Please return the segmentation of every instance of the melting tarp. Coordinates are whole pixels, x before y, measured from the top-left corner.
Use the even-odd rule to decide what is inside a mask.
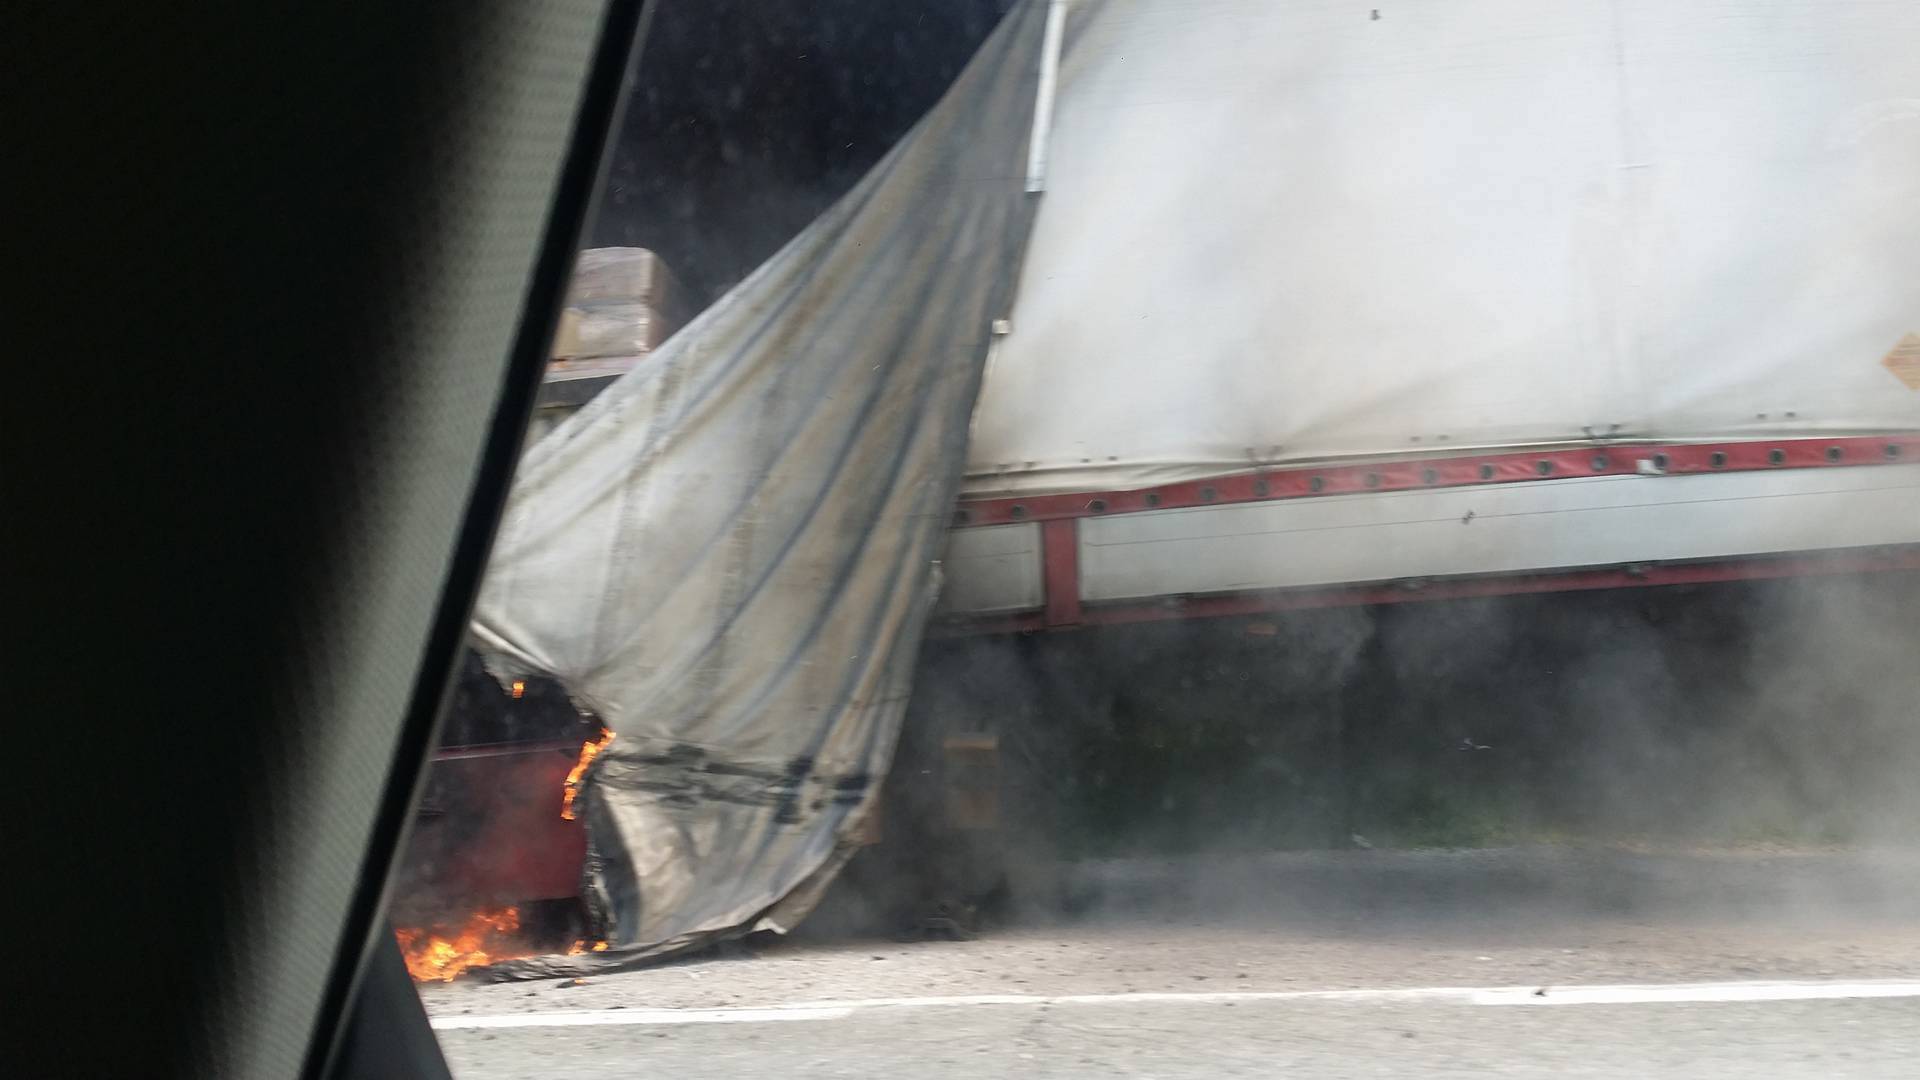
[[[612,945],[606,952],[504,965],[506,975],[576,974],[636,962],[757,928],[786,929],[804,915],[848,856],[879,789],[896,740],[994,321],[1005,314],[1032,211],[1024,180],[1046,8],[1026,2],[1009,13],[945,97],[857,188],[730,294],[531,450],[523,463],[473,621],[476,644],[498,674],[550,673],[617,734],[594,764],[580,799],[589,836],[587,902]]]

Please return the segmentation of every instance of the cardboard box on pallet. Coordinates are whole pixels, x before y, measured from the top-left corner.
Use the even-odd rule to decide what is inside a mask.
[[[644,248],[612,247],[585,250],[579,254],[550,355],[557,361],[643,356],[664,341],[682,322],[682,291],[668,268],[654,253]]]

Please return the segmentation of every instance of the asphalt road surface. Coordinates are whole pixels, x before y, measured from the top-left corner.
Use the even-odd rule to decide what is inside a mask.
[[[1474,853],[1355,853],[1105,864],[1076,871],[1093,901],[1073,919],[1030,918],[968,942],[901,943],[858,939],[779,942],[748,958],[698,960],[564,984],[459,982],[422,988],[457,1078],[951,1076],[1360,1076],[1909,1077],[1920,1071],[1920,860],[1853,853],[1659,855],[1541,849]]]

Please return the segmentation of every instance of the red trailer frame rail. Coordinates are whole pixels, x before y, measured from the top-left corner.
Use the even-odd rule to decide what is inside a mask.
[[[1901,435],[1700,443],[1599,443],[1575,449],[1404,459],[1383,462],[1260,469],[1215,478],[1136,489],[968,499],[955,511],[953,525],[961,528],[1099,516],[1142,511],[1402,490],[1471,486],[1590,476],[1758,471],[1893,464],[1920,460],[1920,435]]]
[[[1668,563],[1648,563],[1472,577],[1419,579],[1199,595],[1179,595],[1095,604],[1083,600],[1079,572],[1078,524],[1081,519],[1151,511],[1334,496],[1603,476],[1707,474],[1889,465],[1920,461],[1920,434],[1721,442],[1655,443],[1601,442],[1578,448],[1262,469],[1215,478],[1134,489],[963,500],[953,514],[956,529],[1039,522],[1043,603],[1036,611],[947,617],[934,631],[941,634],[1004,633],[1159,620],[1227,616],[1316,607],[1379,604],[1470,597],[1920,569],[1920,544]]]

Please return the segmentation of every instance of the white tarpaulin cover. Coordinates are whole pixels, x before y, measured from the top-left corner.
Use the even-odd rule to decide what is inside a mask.
[[[478,647],[497,671],[551,673],[617,734],[595,763],[581,799],[590,836],[587,898],[612,942],[608,952],[518,964],[515,974],[579,972],[635,961],[760,926],[786,927],[804,913],[842,861],[888,767],[964,457],[965,437],[994,320],[1005,315],[1032,212],[1024,184],[1045,8],[1027,3],[1010,12],[942,102],[851,193],[750,278],[532,449],[523,462],[473,622]]]
[[[1862,0],[1417,0],[1380,5],[1262,0],[1075,0],[1060,77],[1046,186],[1012,322],[986,382],[969,459],[968,490],[976,494],[1136,488],[1281,462],[1581,441],[1595,435],[1675,439],[1873,432],[1920,428],[1920,395],[1881,363],[1920,319],[1920,4]]]

